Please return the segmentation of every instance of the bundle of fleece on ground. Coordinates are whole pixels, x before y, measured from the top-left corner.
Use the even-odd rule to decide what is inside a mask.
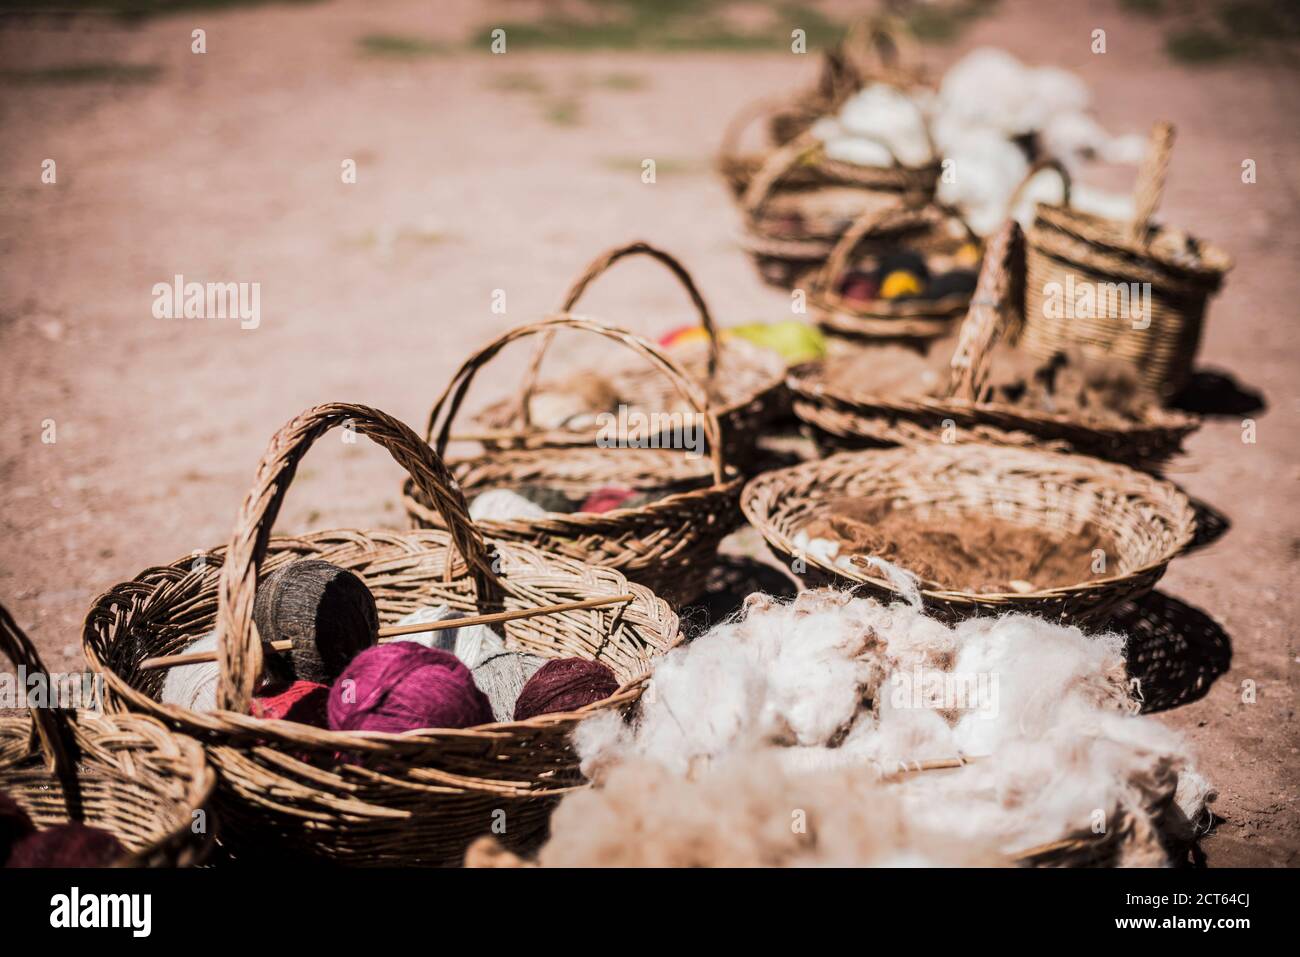
[[[971,620],[950,628],[914,607],[821,590],[804,592],[789,603],[754,594],[738,616],[661,659],[636,716],[601,715],[581,725],[574,740],[596,788],[567,797],[554,816],[551,840],[539,857],[546,864],[765,863],[813,864],[964,863],[994,855],[1010,860],[1024,850],[1070,837],[1110,837],[1118,864],[1164,864],[1170,836],[1185,837],[1204,815],[1210,788],[1195,772],[1180,737],[1154,719],[1138,715],[1140,689],[1126,679],[1122,635],[1093,635],[1025,615]],[[912,763],[955,758],[971,759],[956,770],[907,772]],[[803,811],[806,831],[789,830]]]

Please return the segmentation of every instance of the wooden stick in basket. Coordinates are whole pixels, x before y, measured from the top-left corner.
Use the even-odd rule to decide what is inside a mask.
[[[379,643],[386,643],[405,635],[485,624],[499,623],[550,614],[594,608],[634,600],[634,595],[629,593],[545,606],[430,622],[390,626],[378,630]],[[169,669],[177,666],[217,661],[219,656],[215,650],[154,657],[144,660],[139,666],[141,670]],[[277,651],[289,650],[292,646],[290,639],[267,643],[268,647]]]

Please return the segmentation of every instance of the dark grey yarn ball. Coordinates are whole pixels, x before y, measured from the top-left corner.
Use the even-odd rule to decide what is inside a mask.
[[[288,657],[293,679],[330,685],[359,652],[377,643],[378,617],[374,597],[361,579],[352,572],[322,560],[308,559],[291,563],[276,570],[258,587],[254,607],[254,621],[263,641],[289,640],[293,645]]]

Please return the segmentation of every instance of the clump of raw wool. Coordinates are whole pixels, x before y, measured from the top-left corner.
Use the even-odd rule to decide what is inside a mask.
[[[652,761],[634,761],[615,767],[597,788],[578,792],[562,801],[551,821],[551,839],[538,856],[543,867],[984,866],[1000,863],[987,839],[958,843],[913,825],[897,798],[884,793],[869,777],[850,773],[789,774],[770,751],[739,759],[731,759],[695,780],[689,780]]]
[[[661,659],[633,722],[608,713],[582,723],[574,739],[587,774],[602,782],[624,764],[646,762],[703,787],[717,769],[771,761],[787,776],[846,774],[871,784],[871,802],[894,802],[908,826],[959,842],[990,841],[1006,856],[1074,834],[1113,833],[1122,863],[1152,863],[1165,859],[1158,828],[1175,805],[1182,820],[1197,822],[1211,793],[1195,779],[1175,795],[1189,762],[1178,736],[1153,719],[1138,716],[1136,689],[1126,681],[1122,635],[1085,635],[1080,629],[1022,615],[975,619],[951,627],[904,603],[890,605],[832,590],[805,591],[789,603],[752,595],[741,614]],[[953,770],[909,770],[917,763],[954,759],[970,762]],[[631,814],[623,829],[650,827]]]

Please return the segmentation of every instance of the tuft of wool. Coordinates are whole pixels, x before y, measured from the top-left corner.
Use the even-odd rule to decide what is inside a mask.
[[[502,651],[487,658],[473,668],[472,672],[475,683],[488,698],[495,721],[499,723],[515,720],[514,715],[517,700],[528,682],[547,661],[543,657],[533,655]]]
[[[0,866],[3,866],[13,846],[23,838],[35,831],[35,825],[23,807],[7,794],[0,790]]]
[[[279,567],[258,585],[253,615],[258,634],[264,642],[292,641],[289,657],[294,679],[325,684],[332,682],[356,655],[377,642],[378,617],[375,599],[361,578],[351,571],[319,559],[304,559]]]
[[[172,668],[167,671],[160,696],[160,701],[198,712],[209,712],[217,710],[217,692],[220,676],[219,662],[202,662]],[[195,640],[182,649],[181,654],[217,651],[217,637],[215,631]]]
[[[460,728],[493,722],[489,701],[476,686],[468,668],[452,654],[411,642],[395,642],[369,648],[356,657],[331,688],[328,703],[328,719],[331,730],[397,732],[430,728]]]
[[[253,698],[250,710],[254,717],[270,720],[286,720],[322,728],[328,727],[327,708],[330,688],[318,683],[299,680],[274,694]]]
[[[1153,719],[1137,716],[1138,702],[1125,678],[1122,635],[1085,635],[1082,630],[1023,615],[976,619],[951,627],[900,601],[888,606],[840,591],[804,591],[788,603],[753,594],[740,615],[660,659],[634,722],[606,713],[583,722],[573,737],[586,774],[599,782],[627,763],[650,761],[672,775],[700,781],[728,762],[772,756],[786,774],[852,773],[870,780],[921,830],[949,835],[953,841],[989,841],[1006,855],[1069,835],[1093,833],[1099,823],[1117,831],[1122,864],[1163,862],[1160,830],[1189,762],[1181,737]],[[1178,812],[1189,821],[1198,819],[1210,789],[1188,783]],[[969,757],[968,766],[946,771],[905,772],[915,761]]]
[[[892,86],[877,83],[868,85],[847,100],[835,121],[815,125],[813,133],[825,141],[826,154],[829,158],[866,166],[891,166],[895,157],[906,166],[921,166],[932,159],[931,145],[926,129],[926,118],[920,104],[908,94]]]
[[[476,496],[469,506],[470,517],[477,521],[503,521],[541,518],[549,513],[540,505],[514,491],[507,489],[491,489]]]
[[[539,863],[545,867],[629,867],[914,866],[986,866],[1000,863],[986,840],[959,843],[915,827],[902,812],[901,804],[862,775],[850,773],[791,774],[770,751],[728,760],[695,780],[688,780],[653,761],[632,761],[614,768],[596,788],[576,792],[563,800],[551,820],[551,840],[540,850]]]
[[[602,663],[580,658],[567,658],[548,661],[530,677],[518,695],[512,715],[517,722],[543,714],[573,711],[607,698],[618,690],[619,683],[612,670]]]
[[[13,846],[5,866],[12,868],[60,868],[105,867],[113,865],[128,854],[127,849],[108,831],[73,821],[36,831],[21,839]]]

